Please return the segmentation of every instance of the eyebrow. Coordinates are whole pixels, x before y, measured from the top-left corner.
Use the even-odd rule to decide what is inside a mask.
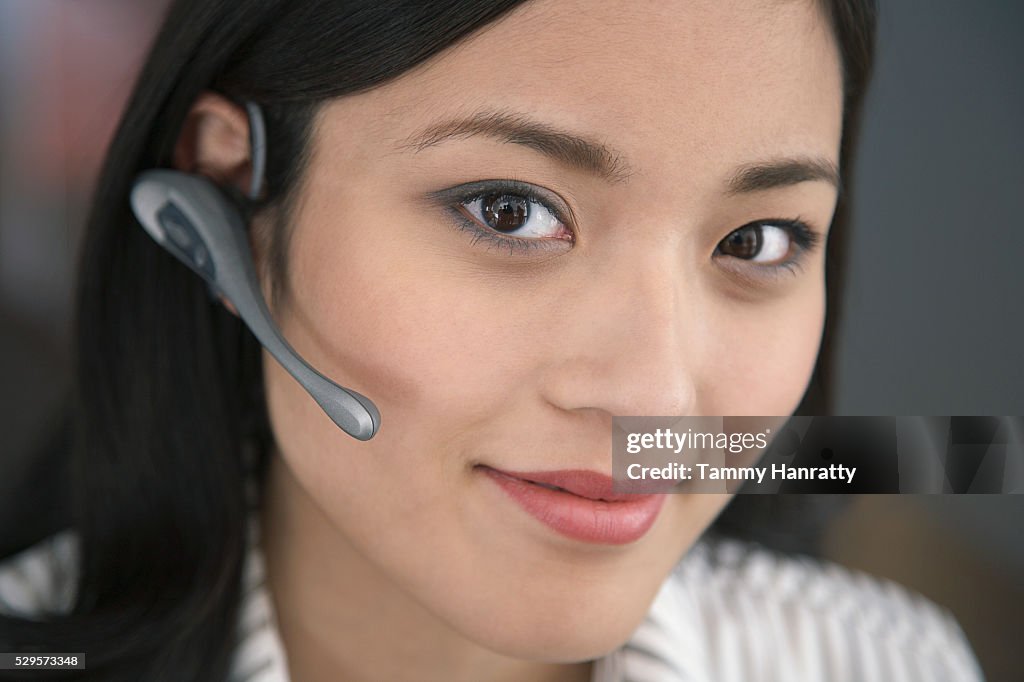
[[[522,145],[533,149],[568,166],[597,175],[611,182],[622,182],[631,175],[632,171],[621,155],[602,143],[588,137],[561,130],[518,113],[503,111],[481,111],[464,118],[453,119],[436,123],[411,136],[399,145],[400,149],[412,149],[418,152],[451,139],[464,139],[480,135],[496,138],[503,142]]]
[[[634,173],[621,153],[594,139],[559,129],[520,113],[505,111],[479,111],[468,116],[435,123],[411,135],[398,144],[398,149],[418,152],[449,140],[485,136],[531,148],[568,166],[596,175],[614,183],[623,182]],[[823,181],[841,189],[840,174],[834,162],[822,157],[791,157],[744,165],[736,170],[727,182],[725,194],[733,196],[789,186],[811,181]]]
[[[825,181],[840,191],[842,186],[840,173],[834,162],[824,157],[794,157],[741,166],[731,177],[727,183],[727,194],[731,196],[790,186],[810,181]]]

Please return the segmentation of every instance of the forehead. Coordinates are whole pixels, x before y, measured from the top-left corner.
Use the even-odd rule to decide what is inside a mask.
[[[661,0],[532,0],[391,83],[362,96],[340,100],[349,122],[366,124],[376,139],[400,142],[437,120],[496,110],[527,113],[534,119],[587,136],[623,153],[631,168],[642,175],[688,165],[698,158],[707,171],[783,154],[808,154],[838,160],[842,108],[841,69],[834,39],[816,0]]]

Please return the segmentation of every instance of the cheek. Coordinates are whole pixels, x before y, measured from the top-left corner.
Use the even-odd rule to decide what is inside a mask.
[[[293,307],[294,333],[307,341],[325,369],[340,380],[346,380],[377,402],[385,419],[400,418],[403,424],[411,418],[433,421],[444,414],[486,412],[485,397],[501,393],[504,386],[515,384],[516,366],[513,357],[496,358],[495,350],[515,331],[508,317],[501,314],[486,295],[486,289],[452,273],[452,267],[438,254],[424,253],[408,235],[409,228],[397,229],[386,216],[360,214],[342,201],[339,206],[323,213],[346,216],[345,221],[311,220],[312,226],[296,237],[290,257],[294,266],[293,286],[300,298]],[[393,220],[409,221],[410,216],[400,215]],[[438,229],[428,223],[421,230]]]
[[[704,413],[708,414],[789,415],[794,411],[803,395],[817,359],[825,313],[824,287],[808,276],[807,284],[779,301],[750,306],[726,305],[721,307],[715,334],[714,350],[708,356]]]
[[[472,434],[474,425],[495,417],[521,387],[528,360],[524,354],[500,352],[508,341],[530,331],[522,316],[502,314],[487,287],[459,274],[453,264],[409,237],[409,216],[387,216],[360,210],[358,205],[381,206],[381,201],[346,202],[344,197],[316,199],[328,193],[318,192],[304,209],[289,252],[291,298],[278,317],[287,338],[314,367],[338,383],[369,396],[382,414],[381,432],[367,443],[358,443],[341,433],[299,386],[271,360],[267,366],[268,397],[279,445],[297,476],[323,499],[344,497],[329,504],[355,517],[354,531],[383,522],[381,509],[394,516],[412,514],[465,471],[463,434]],[[361,505],[361,493],[390,502],[386,505]],[[351,479],[361,481],[358,492],[343,490]],[[438,229],[429,223],[416,229]]]

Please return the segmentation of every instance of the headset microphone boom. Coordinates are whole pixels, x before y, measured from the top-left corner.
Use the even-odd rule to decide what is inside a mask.
[[[131,193],[131,203],[135,216],[152,238],[205,280],[213,291],[229,300],[255,337],[306,390],[341,429],[357,439],[365,441],[373,437],[380,428],[380,414],[373,402],[361,394],[338,385],[307,364],[286,341],[269,313],[256,276],[246,227],[238,211],[221,190],[204,177],[171,170],[150,170],[138,175]],[[250,105],[250,112],[254,157],[254,188],[258,188],[263,163],[262,120]]]

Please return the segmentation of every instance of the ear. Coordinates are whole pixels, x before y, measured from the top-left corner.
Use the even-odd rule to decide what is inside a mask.
[[[251,163],[249,123],[245,110],[221,95],[211,92],[205,92],[196,99],[187,115],[173,153],[173,163],[176,169],[189,173],[204,175],[220,185],[233,185],[243,192],[247,190],[252,168]]]
[[[244,193],[248,190],[252,169],[250,143],[249,122],[245,109],[219,94],[211,92],[205,92],[198,97],[187,115],[173,153],[172,159],[175,169],[188,173],[202,175],[222,186],[232,186]],[[227,298],[221,297],[222,304],[237,316],[237,311]]]

